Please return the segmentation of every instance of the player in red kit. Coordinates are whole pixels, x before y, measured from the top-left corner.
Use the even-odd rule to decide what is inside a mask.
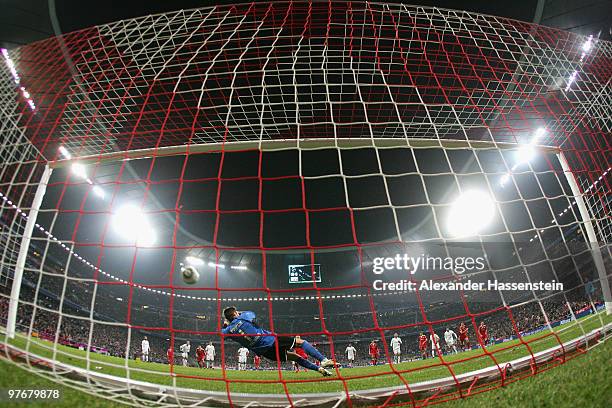
[[[168,364],[173,364],[174,360],[174,353],[172,348],[169,348],[167,351],[167,358]]]
[[[257,355],[255,355],[254,360],[254,366],[255,370],[259,370],[260,369],[261,357]]]
[[[372,365],[376,365],[379,355],[379,349],[377,344],[375,340],[372,340],[372,341],[369,346],[369,354],[371,358],[371,361]]]
[[[308,356],[306,352],[300,347],[295,347],[293,351],[297,354],[302,358],[306,360],[308,359]],[[294,362],[294,368],[296,372],[300,372],[299,365]]]
[[[488,331],[487,327],[483,321],[480,324],[479,328],[478,326],[478,333],[483,345],[486,345],[488,341],[489,338]]]
[[[205,351],[203,347],[201,345],[196,348],[196,353],[197,363],[200,368],[203,368],[205,363],[204,362],[205,355]]]
[[[459,327],[458,329],[459,335],[459,343],[463,350],[466,350],[470,348],[470,344],[468,334],[468,329],[464,323],[462,322]]]
[[[423,332],[420,332],[418,342],[419,350],[424,361],[427,357],[427,347],[428,341],[427,336],[425,336]]]

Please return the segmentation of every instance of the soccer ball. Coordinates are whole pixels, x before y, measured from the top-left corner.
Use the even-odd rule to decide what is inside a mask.
[[[186,266],[181,269],[183,280],[186,284],[192,284],[196,283],[199,279],[199,274],[196,269],[192,266],[188,265],[190,266]]]

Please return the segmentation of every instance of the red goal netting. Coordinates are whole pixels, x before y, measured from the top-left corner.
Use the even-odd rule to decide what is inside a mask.
[[[0,311],[3,357],[33,372],[101,397],[134,405],[252,405],[277,406],[362,404],[423,406],[487,391],[556,366],[610,337],[610,158],[612,45],[608,42],[522,22],[452,10],[369,2],[269,2],[186,10],[115,22],[2,52],[0,67]],[[261,325],[279,336],[302,336],[344,367],[334,369],[331,377],[295,372],[285,363],[263,361],[256,371],[250,355],[247,370],[238,370],[237,345],[221,333],[223,308],[232,305],[255,312]],[[215,345],[214,370],[196,368],[195,346]],[[453,349],[443,333],[465,324],[472,344]],[[191,264],[201,277],[191,286],[181,279],[181,269]],[[490,281],[530,284],[521,291],[487,287]],[[390,342],[395,333],[402,339],[401,356],[395,356]],[[482,290],[447,288],[465,282],[486,285]],[[188,341],[193,344],[184,367],[180,347]],[[378,342],[379,356],[373,366],[368,344]],[[421,332],[429,340],[424,356],[418,346]],[[400,264],[404,253],[424,264]],[[349,344],[357,348],[355,362],[346,358]],[[482,269],[468,265],[466,258],[480,258]],[[151,347],[146,359],[141,351],[145,335]],[[562,286],[536,287],[537,282],[553,282]],[[488,327],[487,337],[478,333],[481,322]],[[432,345],[434,332],[442,339]]]

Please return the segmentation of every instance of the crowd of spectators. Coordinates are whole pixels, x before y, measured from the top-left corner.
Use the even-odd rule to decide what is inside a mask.
[[[90,319],[90,314],[84,306],[77,309],[63,304],[62,314],[58,313],[59,299],[38,293],[36,307],[23,301],[18,309],[17,326],[20,331],[73,347],[90,347],[95,351],[119,357],[137,358],[140,354],[140,343],[146,334],[151,346],[150,361],[167,363],[166,353],[171,343],[170,331],[158,332],[144,328],[130,328],[122,322],[103,319],[103,310],[98,310],[94,319]],[[378,328],[374,327],[372,313],[363,311],[350,313],[344,310],[340,313],[325,315],[325,325],[330,331],[343,333],[332,336],[322,333],[318,314],[300,314],[290,315],[283,311],[274,316],[274,321],[285,322],[275,331],[298,334],[303,333],[327,355],[334,355],[338,361],[346,361],[345,348],[351,342],[357,350],[357,365],[366,365],[370,360],[367,351],[370,340],[377,340],[381,351],[381,362],[387,361],[383,342],[388,342],[396,330],[403,341],[404,360],[418,358],[417,338],[420,331],[429,333],[429,326],[422,324],[420,314],[414,306],[377,312]],[[485,310],[493,311],[474,318],[476,325],[483,321],[487,325],[492,341],[499,341],[553,322],[571,317],[570,307],[574,314],[591,304],[585,300],[570,300],[568,304],[562,296],[539,302],[533,301],[511,308],[511,315],[505,307],[495,311],[491,306],[481,306]],[[174,350],[177,357],[180,344],[189,339],[193,345],[191,359],[197,346],[212,340],[221,356],[221,337],[216,334],[217,320],[210,318],[205,320],[191,319],[193,324],[199,324],[202,331],[193,328],[193,334],[175,333],[173,338]],[[449,304],[432,307],[435,316],[460,316],[449,321],[433,325],[433,329],[442,337],[446,326],[456,331],[460,322],[466,322],[475,345],[474,328],[472,322],[456,305]],[[224,344],[224,362],[229,368],[237,364],[237,347],[232,341]],[[263,302],[250,307],[258,313],[262,327],[269,327],[269,316]],[[5,325],[8,313],[8,294],[5,290],[0,296],[0,322]],[[23,298],[34,299],[33,289],[25,286],[22,290]],[[209,305],[200,309],[211,316],[215,315],[216,305]],[[164,311],[156,307],[146,311],[154,317],[163,315]],[[385,327],[407,326],[386,331]],[[261,368],[277,366],[264,363]],[[218,357],[217,364],[222,362]]]

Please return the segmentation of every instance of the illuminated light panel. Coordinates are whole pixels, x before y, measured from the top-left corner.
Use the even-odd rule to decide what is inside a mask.
[[[69,160],[72,159],[72,156],[64,146],[60,146],[58,150],[62,155],[65,158]]]
[[[86,169],[84,165],[80,163],[73,163],[71,167],[72,173],[79,177],[83,179],[87,179],[87,174]]]
[[[209,262],[208,265],[209,267],[213,267],[213,268],[217,267],[223,269],[225,269],[225,265],[223,264],[219,264],[211,262]]]
[[[201,259],[197,257],[193,256],[188,256],[185,258],[185,262],[190,265],[195,266],[200,266],[204,265],[204,261]]]
[[[102,188],[98,186],[94,186],[93,189],[94,194],[99,197],[103,199],[105,197],[105,193],[103,189]]]
[[[31,110],[33,111],[37,108],[30,94],[24,86],[19,86],[21,83],[21,79],[17,71],[14,63],[10,57],[7,49],[3,48],[2,47],[1,52],[4,57],[5,61],[10,72],[16,85],[18,85],[22,95],[26,101]]]

